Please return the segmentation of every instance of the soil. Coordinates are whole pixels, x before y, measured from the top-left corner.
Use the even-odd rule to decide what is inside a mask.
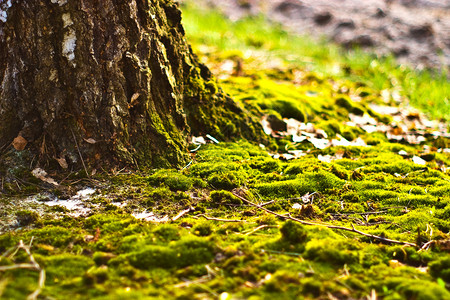
[[[392,54],[397,57],[399,63],[406,64],[419,69],[430,68],[447,69],[450,64],[450,0],[342,0],[338,1],[320,0],[232,0],[225,1],[202,0],[212,7],[217,8],[230,18],[236,20],[249,15],[265,14],[269,20],[281,23],[287,30],[302,34],[309,34],[316,37],[322,36],[347,48],[358,47],[375,50],[380,55]]]

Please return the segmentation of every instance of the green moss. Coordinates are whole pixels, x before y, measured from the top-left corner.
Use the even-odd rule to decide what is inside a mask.
[[[242,204],[242,201],[231,193],[232,192],[221,190],[217,191],[213,191],[210,193],[210,197],[211,201],[217,205],[225,205]]]
[[[190,178],[178,172],[174,171],[161,170],[152,175],[147,178],[149,184],[156,186],[163,184],[169,188],[174,191],[179,191],[177,190],[185,191],[191,189],[193,185],[193,180]]]
[[[283,224],[283,225],[280,230],[282,237],[284,240],[294,244],[298,243],[302,243],[306,242],[307,236],[307,231],[304,226],[296,222],[289,220]]]
[[[412,279],[408,280],[398,278],[388,279],[387,282],[388,286],[392,286],[395,291],[403,298],[407,299],[428,300],[428,299],[432,300],[445,299],[450,298],[450,292],[444,288],[433,282],[422,280],[416,280]]]
[[[132,253],[128,254],[128,259],[131,265],[137,268],[142,269],[163,268],[172,268],[177,266],[177,253],[174,249],[167,247],[163,246],[151,245],[147,245],[142,250]]]
[[[192,231],[195,235],[200,236],[208,236],[212,234],[214,230],[210,222],[204,222],[202,223],[196,224],[192,229]]]
[[[35,211],[25,210],[21,210],[16,213],[16,219],[20,226],[26,226],[35,223],[39,220],[39,216]]]
[[[358,104],[353,102],[349,99],[345,97],[339,97],[341,98],[337,98],[335,102],[337,106],[345,108],[349,112],[353,114],[362,116],[365,112],[365,109]]]
[[[244,183],[244,181],[243,177],[240,173],[236,172],[229,172],[225,173],[213,174],[208,177],[208,183],[214,187],[214,188],[219,189],[231,190],[240,186]]]
[[[41,257],[40,258],[43,262],[43,267],[45,268],[47,276],[47,280],[52,283],[61,282],[67,280],[68,282],[72,281],[72,278],[77,277],[81,278],[85,273],[88,270],[94,265],[94,261],[90,258],[83,256],[76,255],[72,254],[63,254],[59,255],[54,255],[45,258]]]
[[[440,278],[444,280],[448,283],[450,282],[450,258],[449,256],[439,257],[436,261],[431,262],[429,265],[430,273],[433,277],[438,278]]]
[[[356,250],[360,249],[360,245],[357,243],[348,241],[331,239],[323,239],[321,240],[313,240],[309,241],[306,245],[305,252],[305,257],[312,260],[329,263],[329,264],[336,265],[353,264],[358,262],[358,255]]]
[[[164,242],[175,241],[180,239],[180,235],[179,230],[176,226],[170,225],[161,225],[154,230],[154,232],[160,240]]]
[[[213,244],[209,241],[197,238],[184,238],[167,246],[149,245],[146,246],[141,250],[131,253],[127,255],[129,261],[132,266],[140,269],[165,268],[184,267],[197,264],[210,262],[214,256],[213,248]]]

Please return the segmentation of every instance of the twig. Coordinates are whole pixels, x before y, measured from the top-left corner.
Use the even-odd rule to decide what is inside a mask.
[[[86,173],[87,177],[90,178],[90,176],[88,172],[83,158],[79,148],[78,143],[76,139],[75,135],[71,127],[71,131],[75,142],[76,147],[78,152],[84,168]]]
[[[291,252],[286,252],[273,250],[267,249],[261,249],[262,254],[263,253],[267,253],[280,254],[292,256],[297,256],[301,257],[302,255],[301,253]],[[303,259],[302,260],[303,262]]]
[[[428,250],[429,249],[431,245],[435,244],[436,242],[435,240],[432,240],[422,245],[422,247],[417,251],[420,252],[424,250]]]
[[[192,164],[193,160],[191,160],[188,164],[181,169],[181,171],[186,170],[184,169],[190,168],[188,167]]]
[[[28,246],[24,244],[22,240],[20,240],[18,245],[14,248],[10,249],[3,254],[2,257],[8,256],[10,252],[15,251],[8,257],[11,258],[21,249],[25,251],[29,258],[30,263],[17,264],[13,265],[3,266],[0,267],[0,271],[4,271],[16,269],[29,269],[39,271],[39,275],[38,286],[34,292],[30,294],[27,298],[29,300],[35,300],[41,292],[44,286],[46,277],[45,271],[36,261],[30,250],[33,239],[33,237]]]
[[[357,215],[364,215],[381,214],[389,212],[387,211],[389,210],[384,210],[384,211],[366,212],[352,212],[342,213],[332,214],[330,215],[336,216],[340,216]]]
[[[193,153],[197,151],[201,148],[201,144],[200,144],[194,149],[190,150],[191,153]]]
[[[173,286],[176,288],[183,288],[188,287],[193,284],[197,284],[206,282],[210,281],[210,275],[208,274],[209,275],[205,275],[195,280],[191,281],[187,281],[180,283],[176,285]]]
[[[195,210],[191,207],[190,207],[186,209],[177,214],[176,216],[172,218],[172,221],[176,221],[177,220],[186,214],[193,210]]]
[[[276,228],[279,226],[271,225],[263,225],[256,227],[256,228],[249,232],[244,234],[245,235],[250,235],[264,228]]]
[[[199,219],[197,218],[202,217],[206,219],[207,220],[211,220],[225,222],[245,222],[245,220],[226,219],[215,218],[213,217],[209,217],[204,214],[200,214],[195,216],[192,218]]]
[[[261,206],[265,206],[273,203],[277,201],[276,200],[272,200],[261,204]]]
[[[206,134],[207,139],[208,138],[215,143],[218,144],[220,143],[217,139],[208,134]]]
[[[394,240],[371,234],[366,233],[356,229],[352,223],[352,228],[327,224],[315,223],[302,220],[292,217],[290,214],[286,215],[279,214],[254,203],[250,201],[235,193],[232,194],[237,197],[244,202],[249,204],[257,208],[266,212],[287,220],[291,220],[305,225],[320,226],[326,227],[331,229],[335,229],[347,231],[352,232],[381,241],[387,243],[398,244],[412,246],[417,248],[419,246],[416,244],[402,241]]]

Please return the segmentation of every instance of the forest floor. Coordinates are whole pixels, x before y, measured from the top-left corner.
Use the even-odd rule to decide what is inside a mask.
[[[231,0],[227,1],[199,0],[195,2],[219,10],[232,20],[237,20],[250,16],[264,15],[271,21],[281,23],[285,29],[298,34],[308,34],[312,36],[325,38],[348,48],[357,46],[368,49],[382,55],[390,54],[394,55],[399,63],[406,63],[420,69],[428,67],[439,68],[443,66],[450,66],[450,0],[368,0],[364,1],[350,0],[331,1],[327,0]]]
[[[247,141],[223,142],[211,136],[190,137],[191,161],[180,169],[144,170],[132,173],[124,170],[87,177],[83,171],[63,178],[54,173],[35,179],[24,166],[7,170],[8,176],[1,179],[0,217],[0,299],[21,299],[39,294],[38,299],[434,299],[450,299],[450,177],[449,91],[447,74],[431,71],[418,72],[407,67],[399,67],[394,59],[360,52],[344,52],[337,46],[289,34],[258,16],[231,22],[218,13],[203,12],[195,6],[184,4],[183,18],[188,38],[200,60],[212,70],[223,90],[231,95],[248,113],[261,120],[268,142],[260,145]],[[19,161],[24,151],[15,153]]]

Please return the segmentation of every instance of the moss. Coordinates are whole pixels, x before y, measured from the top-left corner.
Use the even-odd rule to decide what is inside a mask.
[[[95,252],[93,255],[93,259],[97,266],[105,265],[112,259],[116,257],[116,255],[112,253],[104,252]]]
[[[16,219],[20,226],[26,226],[37,222],[39,219],[40,218],[37,212],[28,210],[23,210],[16,212]]]
[[[204,222],[202,223],[196,224],[192,229],[192,231],[195,235],[200,236],[208,236],[212,234],[214,230],[210,222]]]
[[[174,248],[177,252],[177,264],[180,266],[185,266],[194,264],[209,263],[214,257],[214,244],[212,241],[201,238],[187,237],[180,240],[175,243]]]
[[[32,236],[37,243],[50,245],[54,247],[66,247],[70,244],[81,240],[77,229],[60,227],[58,226],[48,226],[41,229],[32,230],[26,234]]]
[[[86,271],[90,269],[94,264],[93,260],[88,257],[70,254],[63,254],[59,255],[53,255],[46,258],[40,257],[43,262],[43,267],[45,268],[47,276],[47,280],[52,283],[67,280],[71,280],[75,277],[82,277]]]
[[[219,189],[231,190],[240,186],[243,182],[243,177],[240,173],[236,172],[226,172],[228,173],[214,174],[210,175],[208,178],[208,183],[212,185],[214,188]]]
[[[280,229],[280,231],[284,240],[294,244],[299,243],[303,243],[306,241],[307,237],[307,232],[304,226],[296,222],[289,220],[287,220]]]
[[[327,121],[324,121],[319,123],[317,126],[325,131],[330,138],[335,137],[337,133],[338,134],[342,133],[342,124],[336,120],[331,120]]]
[[[179,231],[177,227],[172,225],[161,225],[154,230],[154,232],[160,240],[164,242],[175,241],[180,239],[180,235]]]
[[[280,162],[274,159],[268,158],[264,158],[266,159],[260,159],[252,161],[250,164],[251,167],[259,170],[264,173],[275,172],[279,171],[281,169],[281,165]]]
[[[210,193],[210,197],[211,201],[217,205],[231,205],[238,204],[236,205],[242,204],[242,201],[231,193],[232,192],[221,190],[217,191],[213,191]]]
[[[412,279],[408,280],[396,278],[387,280],[387,285],[394,287],[394,290],[400,294],[402,298],[411,299],[426,300],[430,299],[431,300],[446,299],[450,297],[450,292],[444,288],[433,282],[422,280],[416,280]]]
[[[271,214],[265,214],[257,219],[256,221],[258,225],[276,225],[277,223],[277,217]]]
[[[168,247],[162,246],[152,245],[148,245],[141,250],[137,252],[131,253],[128,255],[128,259],[131,265],[137,268],[141,269],[162,268],[172,268],[177,266],[177,252],[173,249]]]
[[[434,261],[429,264],[429,268],[430,272],[431,275],[436,278],[440,278],[448,283],[450,283],[450,257],[448,256],[443,256],[445,257],[441,257]]]
[[[284,269],[283,271],[279,271],[275,272],[268,281],[264,283],[264,287],[267,291],[272,292],[280,293],[285,292],[290,288],[291,288],[300,284],[300,277],[298,273],[286,271]]]
[[[193,185],[193,180],[190,178],[178,172],[174,171],[161,170],[152,175],[147,178],[149,184],[156,186],[163,184],[170,188],[171,190],[176,191],[180,190],[185,191],[191,189]]]
[[[209,241],[198,238],[185,238],[175,242],[174,242],[166,246],[152,245],[147,245],[141,250],[131,253],[127,255],[128,260],[132,266],[140,269],[165,268],[184,267],[197,264],[210,262],[214,256],[213,244]]]
[[[340,107],[344,108],[350,112],[356,115],[363,115],[365,111],[365,110],[356,103],[353,103],[352,101],[345,97],[340,97],[335,100],[335,104]]]
[[[331,173],[327,172],[323,170],[319,170],[316,172],[307,172],[302,175],[298,177],[298,180],[308,182],[311,187],[313,187],[314,191],[320,191],[322,192],[327,190],[336,189],[342,188],[345,182],[337,177],[337,176]]]
[[[306,245],[305,252],[305,257],[309,259],[317,261],[324,262],[334,265],[342,265],[347,264],[349,265],[358,262],[358,256],[356,250],[360,249],[360,246],[356,243],[342,240],[328,239],[323,239],[321,240],[313,240],[309,241]]]

